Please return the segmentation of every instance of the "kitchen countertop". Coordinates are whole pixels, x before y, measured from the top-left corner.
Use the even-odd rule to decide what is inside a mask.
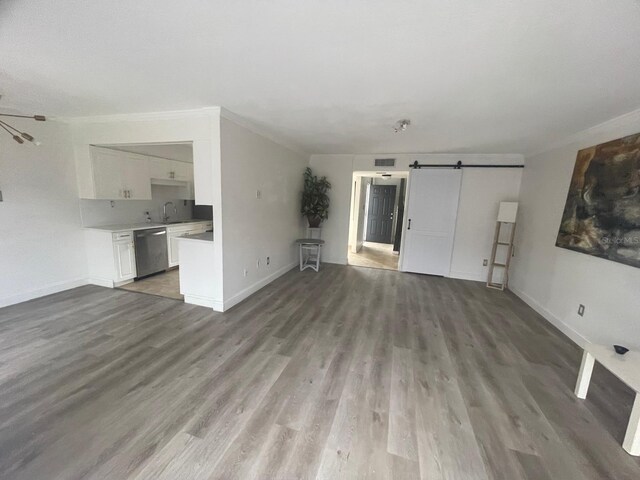
[[[210,220],[203,220],[193,219],[193,220],[176,223],[165,224],[161,223],[153,223],[119,224],[111,225],[83,227],[86,229],[97,230],[109,232],[117,232],[133,230],[140,230],[153,228],[183,226],[194,224],[209,222],[213,222]]]
[[[177,237],[178,239],[183,240],[199,241],[202,242],[202,241],[209,242],[213,242],[213,233],[211,230],[210,232],[206,232],[198,234],[190,235],[184,235]]]

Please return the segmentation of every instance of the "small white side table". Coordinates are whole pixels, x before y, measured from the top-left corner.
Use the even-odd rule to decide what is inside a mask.
[[[296,242],[299,246],[300,271],[310,268],[318,272],[319,270],[321,248],[325,241],[320,239],[302,238],[304,239],[297,239]]]
[[[576,397],[583,399],[586,397],[595,361],[597,361],[633,390],[636,394],[622,446],[631,455],[640,457],[640,353],[630,351],[623,355],[616,354],[612,346],[607,347],[602,345],[588,344],[585,347],[575,390]]]

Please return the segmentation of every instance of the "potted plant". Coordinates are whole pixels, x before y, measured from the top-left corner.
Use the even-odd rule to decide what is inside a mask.
[[[325,176],[319,178],[313,175],[311,168],[307,167],[304,174],[304,189],[302,193],[302,199],[301,212],[308,220],[310,228],[318,228],[323,220],[328,219],[329,197],[327,193],[332,186]]]

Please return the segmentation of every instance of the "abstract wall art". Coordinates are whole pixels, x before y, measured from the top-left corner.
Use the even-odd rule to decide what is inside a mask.
[[[567,199],[556,243],[557,246],[640,268],[640,134],[636,134],[584,149],[578,152]]]

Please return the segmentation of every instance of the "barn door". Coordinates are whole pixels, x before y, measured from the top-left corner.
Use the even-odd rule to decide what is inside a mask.
[[[402,268],[403,271],[444,276],[449,276],[462,174],[460,169],[426,169],[414,169],[410,172],[405,239]]]

